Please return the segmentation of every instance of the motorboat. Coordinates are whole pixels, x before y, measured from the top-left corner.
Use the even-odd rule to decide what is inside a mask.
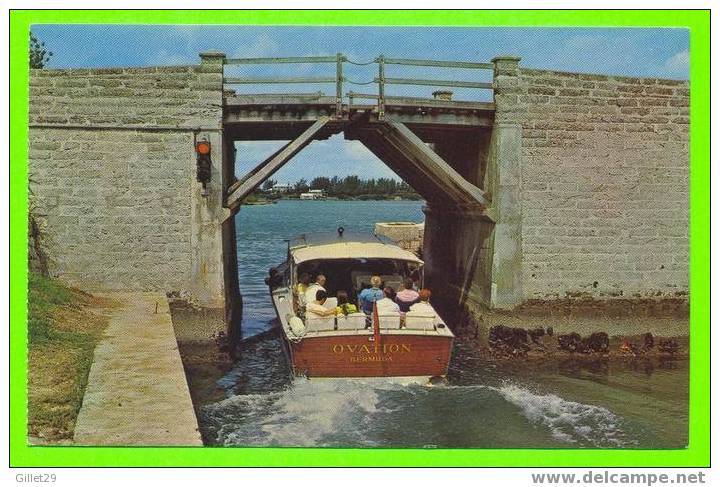
[[[288,241],[286,261],[271,270],[267,282],[282,331],[284,346],[294,374],[308,378],[331,377],[378,377],[441,378],[447,374],[455,335],[435,310],[410,311],[406,313],[379,311],[375,305],[371,314],[359,312],[323,317],[304,312],[303,299],[297,292],[300,277],[307,273],[314,279],[319,273],[327,277],[325,288],[329,297],[323,305],[329,309],[335,309],[337,305],[336,293],[341,290],[348,294],[351,302],[357,302],[356,297],[364,288],[369,287],[371,276],[381,276],[383,289],[386,285],[397,290],[404,279],[411,277],[419,288],[423,283],[423,261],[416,255],[374,235],[363,237],[348,237],[341,227],[336,234],[329,237],[302,235]]]

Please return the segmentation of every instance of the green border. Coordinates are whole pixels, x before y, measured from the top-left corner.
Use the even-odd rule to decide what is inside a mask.
[[[10,305],[10,465],[14,467],[51,466],[522,466],[627,466],[710,466],[710,273],[708,264],[710,257],[710,10],[690,11],[267,11],[177,11],[10,11],[11,106],[10,147],[10,282],[11,286]],[[360,25],[412,26],[433,25],[462,26],[577,26],[682,27],[690,29],[692,93],[691,97],[690,236],[691,337],[690,424],[689,448],[680,450],[603,450],[451,449],[426,450],[410,449],[233,448],[29,447],[26,443],[26,356],[27,194],[28,30],[32,23],[139,23],[147,24]]]

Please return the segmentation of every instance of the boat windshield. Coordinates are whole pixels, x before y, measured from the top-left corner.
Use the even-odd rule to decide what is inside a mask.
[[[392,259],[372,258],[374,259],[355,258],[351,259],[314,260],[301,263],[297,268],[297,278],[304,273],[309,273],[313,282],[318,274],[323,274],[326,278],[325,287],[330,296],[336,296],[338,291],[348,292],[351,302],[356,303],[356,296],[364,289],[370,287],[370,278],[374,275],[380,276],[383,282],[382,287],[389,286],[398,291],[405,278],[411,278],[416,286],[422,287],[422,269],[420,263],[411,261]]]
[[[325,245],[329,244],[345,242],[370,243],[376,243],[393,244],[392,240],[388,239],[387,237],[374,235],[375,234],[344,232],[341,235],[336,232],[321,232],[323,233],[304,234],[298,235],[288,239],[290,248],[292,249],[309,246]]]

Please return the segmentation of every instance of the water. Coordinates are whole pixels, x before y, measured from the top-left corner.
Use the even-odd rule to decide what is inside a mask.
[[[393,379],[351,380],[321,380],[291,379],[278,334],[271,333],[245,343],[233,368],[216,382],[225,399],[209,401],[200,408],[199,420],[207,443],[225,446],[262,446],[480,448],[683,448],[687,442],[688,367],[686,361],[632,360],[627,361],[585,360],[550,361],[529,366],[524,362],[491,363],[461,342],[455,348],[446,386],[430,386],[399,382]],[[268,268],[283,261],[287,247],[282,238],[305,232],[333,231],[339,224],[350,230],[371,232],[376,221],[422,221],[421,202],[396,202],[282,201],[274,205],[244,207],[238,217],[240,283],[244,299],[243,335],[248,336],[270,329],[275,318],[264,281]]]

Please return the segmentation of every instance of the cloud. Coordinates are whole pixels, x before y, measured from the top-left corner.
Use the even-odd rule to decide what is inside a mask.
[[[185,65],[200,64],[200,59],[196,56],[194,57],[187,54],[175,52],[170,52],[166,49],[162,49],[157,51],[151,56],[148,58],[148,62],[152,65],[164,66],[167,65]]]
[[[639,33],[630,33],[624,30],[604,33],[594,31],[573,35],[559,39],[556,47],[550,46],[531,55],[537,59],[539,66],[562,71],[585,72],[597,72],[600,67],[607,72],[614,74],[629,74],[638,67],[638,60],[643,58],[645,47],[638,37]]]
[[[256,57],[271,57],[276,55],[281,51],[281,47],[280,43],[268,34],[260,34],[253,43],[249,45],[236,50],[233,55],[237,57],[245,58]]]
[[[689,51],[687,48],[678,52],[666,60],[664,64],[664,67],[670,75],[687,76],[689,72]]]

